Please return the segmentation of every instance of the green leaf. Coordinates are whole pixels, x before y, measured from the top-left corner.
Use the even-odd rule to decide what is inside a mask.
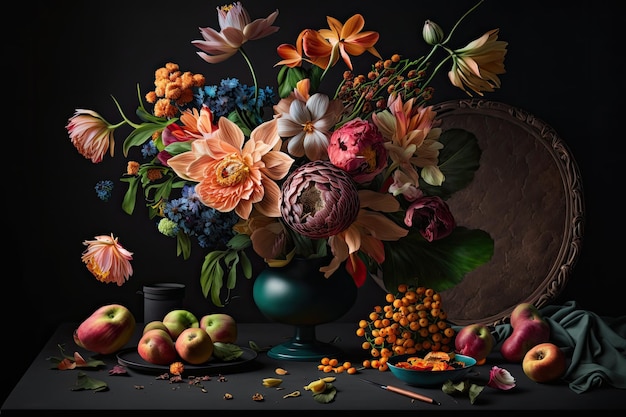
[[[250,260],[245,251],[241,251],[240,254],[240,263],[243,274],[245,278],[250,279],[252,276],[252,265]]]
[[[79,372],[77,378],[75,385],[71,389],[72,391],[85,390],[93,390],[96,392],[107,390],[108,386],[106,382],[98,380],[91,378],[83,372]]]
[[[128,189],[125,194],[122,203],[122,207],[123,211],[130,215],[133,213],[135,206],[136,202],[136,198],[138,187],[138,179],[135,175],[130,177],[125,177],[120,180],[123,182],[127,182],[129,185]]]
[[[329,403],[333,401],[336,395],[337,391],[335,387],[330,383],[326,383],[326,388],[323,392],[315,394],[313,394],[313,398],[318,402],[323,403]]]
[[[228,289],[232,289],[235,287],[237,278],[237,266],[239,263],[239,253],[236,251],[229,251],[229,253],[224,257],[224,261],[227,267],[228,271],[226,286]]]
[[[399,284],[404,284],[429,287],[439,292],[452,287],[460,283],[465,275],[490,260],[493,255],[494,247],[493,239],[484,230],[472,230],[459,226],[446,238],[430,242],[426,241],[416,230],[411,230],[408,236],[400,241],[393,241],[385,242],[385,260],[382,265],[385,287],[389,289],[397,288]]]
[[[469,388],[469,392],[470,404],[474,404],[477,398],[484,388],[484,386],[480,386],[476,384],[472,383]]]
[[[202,268],[200,279],[202,292],[205,298],[211,297],[212,302],[218,307],[222,307],[224,306],[220,299],[220,293],[223,286],[223,281],[224,271],[220,263],[223,258],[227,253],[223,251],[213,251],[206,255]]]
[[[125,140],[123,144],[123,154],[126,158],[130,149],[135,146],[140,146],[152,137],[153,133],[163,129],[165,125],[156,124],[152,123],[144,123],[130,133]]]
[[[173,156],[182,153],[187,152],[191,150],[191,145],[192,141],[187,141],[185,142],[174,142],[165,147],[164,150],[166,151]]]
[[[482,153],[474,134],[465,130],[456,128],[444,131],[441,135],[439,141],[444,144],[444,148],[439,152],[439,167],[441,171],[445,176],[445,182],[440,186],[433,186],[426,183],[420,178],[420,188],[428,195],[434,195],[439,196],[445,200],[449,198],[453,193],[464,188],[473,180],[475,172],[479,167],[480,157]]]
[[[214,346],[213,355],[218,359],[225,362],[230,361],[237,359],[242,356],[243,350],[237,344],[218,342],[214,342],[213,345]]]
[[[184,260],[186,260],[190,257],[191,247],[191,241],[188,235],[184,231],[180,230],[177,234],[177,256],[180,256],[182,254]]]
[[[309,75],[305,69],[301,67],[291,68],[284,65],[279,71],[277,78],[278,84],[278,92],[280,97],[283,98],[287,97],[296,87],[297,83],[301,80],[309,77]]]
[[[249,235],[241,233],[243,234],[237,234],[231,238],[227,244],[228,248],[239,251],[247,248],[251,246],[251,240]]]

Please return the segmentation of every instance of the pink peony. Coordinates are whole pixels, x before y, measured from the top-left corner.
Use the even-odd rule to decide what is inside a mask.
[[[376,126],[368,121],[357,118],[352,120],[333,132],[328,148],[328,155],[331,163],[349,173],[357,183],[368,183],[387,166],[387,151],[384,145],[384,138]]]

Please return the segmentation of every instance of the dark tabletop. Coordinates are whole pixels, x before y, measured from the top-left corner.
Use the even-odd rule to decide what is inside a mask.
[[[59,343],[65,347],[65,353],[70,354],[77,350],[86,358],[94,355],[77,348],[72,339],[73,324],[68,323],[60,326],[9,395],[1,410],[3,416],[40,412],[48,415],[95,414],[128,411],[137,414],[153,414],[197,410],[220,410],[220,414],[231,411],[252,410],[290,413],[307,410],[320,410],[339,413],[350,410],[391,411],[395,414],[422,412],[444,414],[459,411],[477,415],[498,414],[503,411],[529,414],[538,410],[589,411],[593,410],[616,411],[625,409],[624,390],[603,387],[581,394],[574,393],[565,382],[550,384],[539,384],[527,379],[519,364],[504,363],[498,352],[489,357],[486,364],[476,367],[479,379],[488,378],[490,368],[495,364],[506,369],[516,378],[516,387],[508,392],[485,387],[473,405],[466,396],[450,396],[443,393],[440,386],[425,388],[410,387],[398,380],[388,371],[364,369],[355,374],[326,374],[317,369],[318,361],[276,360],[262,352],[243,366],[223,369],[219,372],[199,372],[210,377],[200,384],[190,384],[187,378],[180,384],[157,379],[159,371],[151,372],[129,368],[126,375],[112,375],[108,372],[119,362],[115,355],[100,357],[107,364],[96,369],[86,368],[61,371],[53,368],[48,358],[60,356]],[[356,336],[354,323],[333,323],[316,327],[316,334],[319,341],[332,342],[343,350],[340,359],[358,364],[369,354],[361,348],[362,338]],[[272,323],[241,323],[239,327],[239,345],[248,349],[250,340],[261,348],[276,345],[290,339],[294,333],[293,327]],[[310,382],[324,376],[335,376],[336,397],[330,404],[318,403],[304,387]],[[410,399],[363,382],[359,377],[412,390],[428,396],[440,402],[439,406]],[[108,383],[107,391],[72,390],[80,372],[84,372],[90,377]],[[283,379],[280,389],[263,387],[262,380],[269,377],[279,377]],[[127,346],[134,347],[143,326],[138,324],[135,336]],[[286,376],[277,376],[273,370],[279,367],[289,371]],[[282,398],[287,394],[297,390],[303,395],[293,398]],[[252,401],[252,396],[257,393],[263,394],[263,402]],[[224,393],[231,393],[234,399],[224,400]]]

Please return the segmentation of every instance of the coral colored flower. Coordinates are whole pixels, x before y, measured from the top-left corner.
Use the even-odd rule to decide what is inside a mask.
[[[334,65],[338,59],[340,55],[351,71],[353,68],[351,61],[350,56],[358,56],[367,51],[382,60],[380,55],[374,46],[377,42],[379,38],[378,32],[372,31],[367,31],[361,32],[364,27],[365,21],[362,15],[356,14],[351,17],[343,24],[333,17],[327,16],[327,22],[330,29],[321,29],[317,32],[322,36],[305,36],[303,48],[307,56],[314,58],[331,56],[330,66]],[[323,37],[327,42],[320,41]]]
[[[383,136],[374,124],[368,121],[357,118],[345,124],[332,133],[328,148],[329,160],[336,166],[348,172],[357,183],[368,183],[387,166],[387,150],[385,149]]]
[[[515,385],[515,378],[505,369],[501,368],[497,366],[493,366],[490,371],[490,376],[488,381],[487,386],[494,388],[503,390],[507,390],[512,389]]]
[[[89,159],[94,163],[98,163],[102,161],[105,154],[110,147],[110,156],[114,157],[114,130],[116,126],[111,125],[98,113],[92,110],[80,109],[76,109],[74,115],[70,118],[66,127],[72,143],[81,155]]]
[[[328,160],[327,150],[332,129],[344,108],[340,100],[330,100],[328,96],[321,93],[311,95],[306,102],[299,100],[291,100],[288,113],[282,113],[278,119],[278,133],[281,137],[288,138],[287,149],[292,156],[299,157],[306,156],[310,160]]]
[[[442,131],[438,126],[440,122],[436,120],[436,112],[432,110],[432,106],[424,107],[415,105],[415,97],[403,102],[401,95],[391,95],[388,100],[388,110],[372,114],[372,119],[385,138],[390,141],[385,144],[394,163],[391,168],[399,167],[417,186],[419,176],[415,167],[422,168],[422,176],[426,182],[432,185],[441,185],[445,178],[437,166],[439,151],[444,146],[438,141]]]
[[[284,65],[293,68],[302,66],[302,62],[306,60],[305,55],[304,57],[302,47],[303,39],[304,35],[310,30],[306,29],[301,31],[297,38],[296,45],[282,44],[277,47],[277,52],[279,56],[283,59],[275,64],[274,66]]]
[[[483,92],[493,92],[495,88],[499,88],[501,84],[498,75],[505,73],[504,60],[507,50],[508,43],[503,41],[497,41],[499,29],[493,29],[483,35],[482,37],[471,42],[461,49],[455,50],[452,53],[453,65],[452,69],[447,73],[452,84],[465,91],[468,95],[472,95],[467,89],[474,91],[477,95],[484,96]]]
[[[118,239],[111,234],[110,236],[104,235],[95,236],[95,240],[87,240],[82,243],[88,247],[82,254],[82,260],[86,265],[89,271],[100,281],[106,283],[115,283],[119,286],[123,285],[132,275],[133,271],[131,263],[133,253],[125,249],[122,245],[118,243]]]
[[[192,142],[191,151],[179,154],[169,159],[168,164],[181,178],[199,183],[195,189],[202,203],[219,211],[228,212],[234,210],[241,219],[247,219],[254,205],[263,214],[270,217],[280,217],[279,204],[280,190],[275,181],[283,178],[288,172],[293,162],[292,158],[280,151],[281,141],[277,133],[276,118],[260,125],[251,132],[250,138],[246,141],[241,128],[223,116],[218,123],[219,128],[211,138],[199,139]]]
[[[195,140],[201,138],[207,138],[212,136],[213,132],[217,130],[218,126],[213,121],[213,115],[210,109],[206,106],[202,106],[201,110],[193,109],[186,110],[181,113],[180,119],[182,125],[174,123],[167,126],[162,133],[162,142],[165,147],[176,142],[186,142]],[[158,153],[157,157],[163,165],[168,165],[168,161],[172,156],[166,149]]]
[[[446,237],[451,233],[456,226],[454,218],[446,202],[437,196],[424,196],[414,201],[406,211],[404,222],[409,227],[415,225],[419,230],[421,235],[430,242]]]
[[[279,27],[272,25],[278,15],[278,9],[265,18],[252,21],[247,11],[241,4],[241,2],[235,2],[229,5],[217,8],[220,32],[208,27],[200,28],[200,32],[204,40],[196,40],[191,42],[204,52],[197,52],[201,58],[210,63],[218,63],[226,60],[239,51],[243,44],[250,40],[255,40],[263,38],[278,31]]]
[[[362,251],[379,264],[385,261],[385,253],[383,241],[395,241],[407,235],[408,231],[398,225],[383,214],[395,212],[400,209],[399,203],[391,194],[385,193],[384,194],[369,190],[359,190],[360,209],[354,222],[345,230],[340,233],[330,237],[328,241],[334,256],[329,265],[319,269],[328,277],[334,273],[342,262],[350,258],[347,267],[358,287],[362,286],[366,277],[366,270],[361,259],[357,255],[357,251]]]

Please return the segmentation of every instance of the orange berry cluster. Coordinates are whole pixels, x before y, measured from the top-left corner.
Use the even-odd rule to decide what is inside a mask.
[[[339,359],[325,357],[320,360],[320,364],[318,364],[318,370],[328,373],[334,372],[335,373],[344,373],[353,374],[357,373],[357,369],[348,361],[342,362],[344,363],[339,363]]]
[[[447,314],[442,308],[441,295],[430,288],[420,287],[414,288],[403,284],[398,286],[398,291],[395,295],[390,293],[386,295],[387,305],[374,307],[367,320],[360,320],[356,335],[366,338],[361,347],[370,352],[371,358],[363,361],[363,368],[374,368],[384,371],[388,369],[387,360],[391,357],[397,355],[439,351],[451,353],[454,349],[454,341],[455,331],[447,320]]]

